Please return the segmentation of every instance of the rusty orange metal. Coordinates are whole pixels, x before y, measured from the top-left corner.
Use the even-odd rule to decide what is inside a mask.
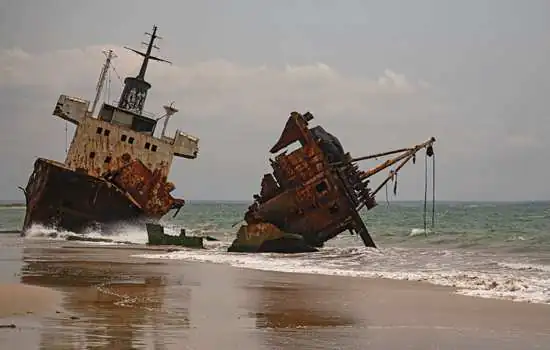
[[[152,85],[144,79],[149,59],[160,60],[150,55],[156,31],[155,26],[146,54],[132,49],[144,58],[138,76],[124,78],[124,86],[117,106],[107,102],[102,103],[97,115],[96,109],[113,55],[109,50],[105,63],[102,67],[94,101],[90,110],[90,101],[61,94],[53,111],[53,115],[77,126],[63,163],[41,158],[35,161],[33,172],[23,190],[27,204],[22,234],[32,225],[37,224],[81,234],[89,228],[112,226],[117,223],[155,220],[168,213],[169,209],[180,209],[185,200],[173,198],[170,194],[176,186],[167,180],[174,158],[196,159],[198,152],[198,138],[178,130],[173,137],[166,135],[167,122],[177,110],[172,104],[163,106],[165,113],[159,117],[143,111],[146,96]],[[161,118],[165,120],[162,131],[155,136],[155,131]]]
[[[321,126],[309,127],[307,123],[314,118],[310,112],[303,114],[292,112],[286,122],[281,135],[270,151],[275,157],[270,160],[273,172],[262,177],[260,195],[254,195],[254,201],[243,217],[246,223],[238,231],[248,233],[238,235],[229,249],[231,251],[265,251],[265,245],[268,240],[275,251],[289,251],[295,248],[307,252],[312,247],[322,247],[326,241],[347,230],[361,237],[366,247],[377,247],[358,212],[363,207],[370,209],[376,206],[375,195],[379,188],[373,193],[369,187],[368,177],[404,159],[396,171],[422,148],[430,147],[435,138],[417,146],[383,153],[377,155],[385,155],[403,152],[405,153],[389,160],[371,170],[360,171],[355,161],[372,158],[372,156],[353,158],[344,149],[337,138],[324,130]],[[295,237],[288,237],[281,232],[299,235],[305,244],[286,249],[284,242],[296,242]],[[285,148],[297,141],[301,146],[288,153]],[[273,241],[277,241],[278,245],[272,246]],[[268,233],[270,227],[274,228]]]
[[[172,208],[177,207],[181,207],[184,203],[184,199],[176,199],[169,194],[175,188],[173,184],[166,181],[166,177],[160,169],[152,171],[139,160],[135,160],[113,173],[103,175],[117,186],[126,192],[149,216],[156,217],[162,216]]]

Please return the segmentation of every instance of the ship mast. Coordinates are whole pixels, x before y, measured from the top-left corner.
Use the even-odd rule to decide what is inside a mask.
[[[102,92],[103,87],[106,76],[111,64],[112,59],[117,57],[115,53],[111,49],[103,52],[106,56],[106,61],[102,68],[96,88],[96,94],[91,108],[88,112],[89,117],[90,115],[92,117]]]
[[[140,115],[142,114],[148,90],[152,87],[145,79],[145,74],[150,60],[165,62],[171,64],[171,62],[151,55],[152,49],[160,49],[153,43],[157,39],[163,39],[157,35],[157,26],[154,24],[152,33],[144,33],[150,36],[150,40],[147,45],[147,49],[145,53],[125,46],[125,48],[136,53],[144,58],[139,72],[136,77],[127,77],[124,81],[125,86],[119,100],[118,107],[128,110]]]

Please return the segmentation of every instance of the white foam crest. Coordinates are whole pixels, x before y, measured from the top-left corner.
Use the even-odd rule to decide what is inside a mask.
[[[146,228],[145,227],[128,224],[120,224],[108,234],[104,234],[100,231],[90,231],[82,236],[93,238],[103,238],[110,239],[114,241],[135,243],[136,244],[144,244],[148,241]],[[97,243],[95,242],[89,242],[92,243]]]
[[[97,242],[89,241],[79,241],[76,243],[80,244],[98,246],[118,246],[127,244],[128,243],[116,242],[111,242],[95,241]]]
[[[113,234],[104,234],[100,231],[89,229],[80,234],[65,230],[57,230],[56,228],[48,227],[38,224],[33,224],[25,233],[26,238],[43,238],[55,240],[65,240],[70,236],[78,236],[83,237],[108,239],[120,242],[127,242],[139,244],[143,244],[147,242],[147,234],[145,229],[138,226],[128,225],[124,224],[117,227]],[[79,241],[79,243],[95,245],[116,245],[121,244],[116,242],[93,242]]]
[[[227,241],[205,241],[206,250],[186,250],[164,254],[141,254],[135,256],[146,258],[183,260],[227,264],[238,267],[270,271],[379,278],[420,281],[457,288],[457,293],[467,295],[490,298],[502,298],[520,301],[550,303],[550,266],[518,262],[495,261],[493,256],[481,256],[477,253],[461,251],[394,248],[376,250],[360,247],[326,247],[319,252],[287,255],[263,253],[257,254],[227,253]],[[88,231],[84,236],[96,238],[106,238],[114,240],[142,244],[147,242],[146,228],[141,226],[121,225],[112,234],[106,235],[96,231]],[[44,237],[52,239],[64,239],[73,233],[66,231],[60,231],[34,224],[26,233],[27,237]],[[165,225],[165,233],[177,236],[182,226]],[[187,229],[188,233],[194,235],[204,233],[206,227]],[[104,242],[80,242],[82,243],[100,245],[117,244]],[[412,229],[419,230],[423,235],[424,229]]]
[[[432,232],[428,227],[426,230],[423,228],[412,228],[410,234],[409,232],[409,237],[412,237],[422,235],[427,235],[432,233]]]
[[[477,271],[473,270],[463,271],[454,269],[450,266],[433,262],[408,261],[409,256],[403,256],[406,250],[402,249],[386,249],[377,252],[363,248],[348,248],[344,254],[344,259],[349,260],[351,256],[360,257],[354,261],[352,265],[335,257],[337,248],[332,248],[326,252],[334,257],[330,259],[325,252],[287,255],[264,253],[258,254],[228,253],[223,250],[185,250],[162,254],[141,254],[133,256],[152,259],[169,259],[226,264],[237,267],[269,271],[360,277],[379,278],[428,282],[433,284],[454,287],[457,293],[471,296],[543,303],[550,303],[550,285],[547,278],[534,276],[523,276],[512,273],[507,274],[497,271]],[[439,254],[447,259],[452,259],[452,253]],[[422,256],[422,251],[416,253]]]
[[[65,231],[59,231],[54,228],[48,227],[38,224],[32,224],[25,233],[25,237],[30,238],[38,238],[61,239],[65,239],[69,235],[73,234],[72,232],[64,230]]]
[[[67,230],[59,231],[54,228],[47,227],[37,224],[32,225],[26,233],[26,238],[36,238],[58,240],[65,240],[70,236],[76,236],[90,238],[95,238],[112,240],[112,242],[100,241],[76,241],[80,244],[95,245],[121,245],[129,243],[138,244],[147,244],[148,240],[147,232],[145,226],[128,224],[124,223],[116,226],[109,231],[109,235],[104,233],[99,230],[89,229],[79,234]],[[171,235],[180,235],[181,225],[167,224],[164,228],[165,233]],[[221,248],[225,243],[222,241],[205,241],[203,246],[214,249]],[[187,234],[202,236],[208,235],[201,229],[194,228],[190,229],[186,229]]]
[[[517,263],[499,262],[498,265],[505,268],[515,270],[523,271],[544,272],[550,272],[550,266],[546,265],[539,264],[523,263]]]

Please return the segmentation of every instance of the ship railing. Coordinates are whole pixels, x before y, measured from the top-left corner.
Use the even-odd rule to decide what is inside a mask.
[[[157,115],[155,113],[143,110],[141,114],[146,117],[153,119],[157,119],[156,118]]]
[[[186,137],[190,140],[194,142],[197,142],[199,140],[198,137],[192,135],[182,131],[178,129],[177,129],[174,136],[174,140],[178,135],[181,135]]]
[[[152,119],[156,119],[157,115],[155,113],[144,110],[142,110],[141,115],[148,118]],[[118,106],[118,100],[113,100],[112,104],[115,106]]]
[[[165,136],[156,136],[155,138],[167,143],[172,144],[175,142],[175,138],[164,135]]]
[[[182,136],[186,138],[190,141],[195,143],[199,141],[199,138],[195,136],[182,131],[178,129],[177,129],[173,135],[174,136],[165,135],[158,137],[154,137],[160,139],[163,141],[173,144],[178,136]]]

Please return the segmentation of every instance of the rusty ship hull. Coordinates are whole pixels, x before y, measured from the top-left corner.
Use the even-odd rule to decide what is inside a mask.
[[[56,164],[49,160],[40,158],[35,161],[34,170],[24,191],[26,199],[27,208],[23,225],[23,232],[29,229],[32,224],[37,224],[47,227],[61,228],[76,233],[82,232],[100,223],[106,224],[121,221],[131,221],[145,216],[143,211],[127,197],[124,192],[107,181],[68,169],[61,164]]]
[[[228,250],[234,252],[280,252],[285,253],[310,252],[322,247],[328,241],[345,231],[358,235],[366,247],[377,247],[359,213],[362,208],[373,209],[377,204],[375,198],[376,193],[395,176],[402,166],[412,159],[419,150],[426,148],[428,153],[433,155],[432,145],[436,138],[415,146],[358,158],[352,158],[349,152],[345,151],[339,140],[320,126],[309,127],[308,123],[314,118],[310,112],[303,114],[292,112],[276,144],[270,149],[270,153],[276,155],[269,161],[274,172],[263,175],[260,193],[254,196],[254,202],[250,206],[244,216],[245,223],[238,229],[237,236]],[[361,171],[356,164],[357,161],[376,158],[397,153],[401,154],[367,171]],[[369,186],[369,178],[394,164],[398,164],[395,170],[373,191]],[[291,150],[291,145],[298,145],[295,149]]]
[[[120,223],[155,222],[171,210],[181,208],[186,202],[182,199],[172,197],[170,193],[174,186],[161,176],[152,172],[139,161],[130,162],[116,171],[106,174],[102,177],[92,176],[83,171],[73,171],[62,164],[48,159],[38,158],[35,162],[33,172],[24,191],[26,202],[26,210],[22,233],[26,232],[33,224],[70,231],[74,233],[82,233],[90,228],[99,228],[106,233],[113,224]]]
[[[302,114],[293,111],[287,121],[279,139],[269,152],[274,154],[284,150],[271,161],[273,174],[265,174],[262,180],[260,194],[255,196],[256,200],[248,209],[244,217],[246,224],[241,227],[240,234],[229,249],[231,251],[253,251],[292,252],[313,251],[317,248],[323,247],[324,243],[346,230],[358,234],[366,246],[376,247],[365,225],[356,211],[356,206],[364,200],[370,207],[375,205],[365,184],[355,182],[358,174],[354,167],[335,168],[330,163],[345,161],[349,156],[344,150],[339,140],[319,126],[310,129],[307,124],[313,117],[310,113]],[[286,147],[299,142],[300,147],[287,154]],[[301,238],[299,244],[294,238],[297,234]],[[270,235],[269,239],[262,239]]]
[[[144,79],[149,60],[169,62],[151,55],[157,29],[154,25],[146,52],[129,49],[144,58],[138,76],[125,78],[123,90],[117,105],[104,102],[96,115],[95,111],[114,53],[109,49],[97,86],[95,99],[89,109],[90,101],[61,94],[52,114],[77,126],[63,163],[43,158],[37,158],[25,188],[21,188],[26,198],[26,210],[22,231],[22,236],[35,224],[59,230],[83,233],[89,228],[100,228],[102,232],[108,232],[116,223],[156,222],[173,209],[179,210],[186,202],[182,199],[171,196],[176,186],[167,180],[174,157],[196,159],[198,152],[198,138],[177,129],[173,138],[165,134],[169,118],[178,111],[172,104],[163,106],[166,114],[158,117],[143,110],[147,94],[152,85]],[[158,122],[164,118],[164,125],[159,135],[155,135]]]

